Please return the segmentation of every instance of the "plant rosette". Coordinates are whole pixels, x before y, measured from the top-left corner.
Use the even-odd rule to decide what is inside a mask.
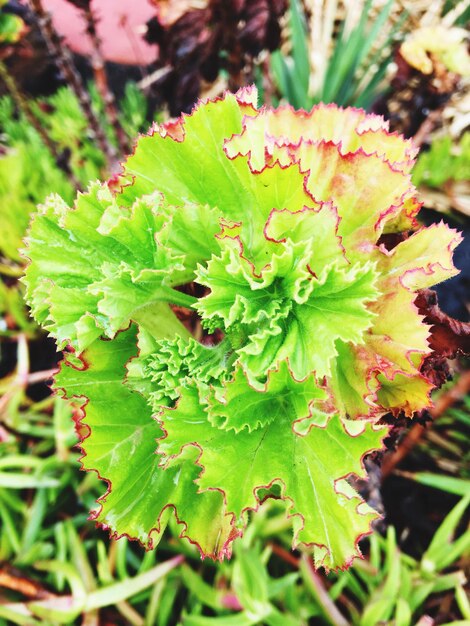
[[[65,396],[82,404],[83,468],[96,471],[109,485],[93,516],[117,536],[126,535],[155,548],[172,514],[203,556],[230,557],[232,541],[245,529],[248,515],[266,497],[283,497],[294,526],[293,545],[310,546],[317,567],[344,568],[359,554],[358,542],[377,515],[350,486],[351,476],[365,477],[363,456],[381,447],[388,428],[377,423],[384,414],[412,413],[430,406],[431,383],[419,370],[430,353],[428,328],[414,303],[417,292],[457,274],[451,255],[460,235],[442,223],[424,229],[415,220],[420,207],[409,175],[416,153],[410,141],[390,132],[383,119],[358,110],[319,105],[309,113],[256,107],[256,89],[247,88],[216,100],[199,103],[190,115],[160,126],[140,138],[121,175],[105,184],[95,183],[69,208],[58,196],[51,196],[33,219],[27,242],[26,297],[35,318],[67,352],[54,386]]]

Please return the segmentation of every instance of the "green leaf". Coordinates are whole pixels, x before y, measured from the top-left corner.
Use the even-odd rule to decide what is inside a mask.
[[[216,403],[211,406],[211,421],[217,427],[238,432],[245,428],[250,432],[277,420],[281,420],[285,417],[286,413],[290,413],[293,420],[319,419],[325,423],[328,418],[325,414],[322,418],[313,407],[321,400],[326,400],[326,392],[319,388],[313,377],[301,382],[297,382],[292,378],[287,361],[280,362],[279,370],[270,372],[264,390],[257,394],[247,383],[247,378],[240,366],[237,370],[233,380],[224,386],[224,404]]]
[[[191,203],[223,208],[226,213],[238,216],[240,207],[248,209],[251,203],[244,204],[249,195],[240,178],[246,175],[246,169],[242,168],[239,177],[235,165],[227,160],[223,151],[225,139],[241,130],[242,112],[235,96],[227,93],[223,99],[198,107],[184,119],[184,131],[181,124],[183,140],[175,141],[169,135],[161,136],[158,129],[140,139],[134,153],[126,161],[122,180],[124,184],[132,178],[132,184],[124,187],[118,197],[118,202],[131,206],[137,198],[157,192],[164,194],[168,204],[179,206],[182,204]]]
[[[169,572],[182,563],[183,559],[180,555],[159,564],[147,571],[128,579],[114,583],[108,586],[90,593],[85,600],[85,610],[90,611],[94,609],[112,605],[131,597],[137,594],[141,591],[153,585],[158,581],[167,576]]]
[[[337,355],[335,344],[338,339],[347,342],[362,343],[364,333],[371,325],[374,314],[367,309],[366,304],[375,298],[378,292],[375,287],[376,274],[373,265],[366,263],[363,267],[356,265],[347,270],[334,265],[326,268],[320,277],[309,284],[314,288],[304,303],[291,302],[291,310],[286,313],[281,310],[278,316],[271,319],[270,324],[251,335],[249,343],[239,351],[241,364],[256,377],[283,359],[288,358],[294,377],[301,380],[313,372],[319,377],[330,374],[332,361]]]
[[[25,25],[21,17],[10,13],[2,13],[0,15],[0,42],[3,46],[16,43],[20,38]]]
[[[26,489],[46,487],[56,487],[60,484],[57,478],[30,475],[22,473],[10,472],[0,472],[0,487],[12,489]]]
[[[88,613],[96,609],[119,603],[135,595],[153,585],[165,577],[182,562],[182,556],[177,556],[156,566],[149,571],[91,592],[87,594],[83,587],[77,573],[70,564],[57,561],[38,563],[37,567],[45,571],[64,572],[69,577],[72,588],[73,594],[59,597],[55,596],[51,599],[33,601],[26,603],[13,603],[0,608],[0,615],[10,619],[15,623],[27,626],[38,623],[49,624],[51,619],[60,624],[69,624],[75,620],[81,612]],[[41,622],[36,622],[33,616],[38,616],[42,618]]]
[[[159,450],[172,468],[182,450],[188,450],[195,441],[202,452],[198,462],[204,469],[197,482],[202,490],[219,490],[223,492],[227,510],[233,514],[239,527],[244,528],[246,510],[256,509],[259,503],[257,491],[276,482],[282,484],[283,496],[291,501],[290,514],[296,516],[296,530],[295,541],[312,545],[317,566],[322,565],[329,569],[341,566],[359,555],[355,539],[360,534],[369,532],[370,522],[377,516],[344,481],[344,477],[351,474],[364,475],[361,459],[368,450],[379,448],[385,431],[381,428],[376,430],[369,424],[362,424],[363,432],[357,437],[350,436],[339,418],[332,417],[325,428],[312,426],[306,434],[300,435],[295,430],[295,422],[308,416],[304,402],[299,415],[293,395],[280,394],[285,411],[276,413],[276,419],[271,420],[271,412],[280,401],[273,393],[271,407],[267,402],[260,406],[258,398],[269,391],[269,384],[266,392],[251,390],[251,401],[249,397],[249,382],[245,381],[245,403],[256,407],[256,418],[266,425],[251,432],[244,428],[234,437],[232,433],[212,425],[211,412],[225,411],[212,403],[208,411],[202,405],[195,387],[185,390],[176,408],[164,410],[160,418],[167,434],[160,442]]]
[[[306,20],[302,5],[299,0],[291,0],[290,7],[289,23],[292,30],[292,36],[293,48],[292,52],[296,70],[296,76],[303,92],[308,93],[309,75],[309,55],[307,39],[307,29]]]
[[[193,458],[167,470],[159,468],[159,457],[155,454],[156,440],[162,433],[143,397],[124,386],[125,365],[136,353],[136,338],[135,328],[119,333],[113,341],[98,340],[83,353],[83,370],[64,364],[56,380],[56,387],[65,391],[66,398],[80,398],[85,415],[82,421],[89,433],[81,443],[85,454],[82,460],[85,469],[93,470],[108,483],[108,491],[99,501],[99,509],[93,517],[105,527],[111,527],[116,537],[125,534],[136,538],[143,544],[151,547],[157,544],[168,521],[169,514],[173,508],[179,522],[185,525],[182,535],[194,537],[202,553],[217,556],[225,553],[230,527],[229,519],[224,513],[222,495],[217,492],[198,494],[194,481],[198,474]]]
[[[452,562],[453,558],[456,558],[470,546],[470,534],[466,533],[454,542],[452,542],[456,527],[465,511],[468,507],[470,502],[470,493],[467,493],[450,512],[443,521],[435,533],[431,542],[423,556],[422,555],[421,566],[422,571],[431,574],[445,567]],[[456,553],[448,560],[452,552]]]
[[[470,492],[470,479],[460,478],[441,474],[437,474],[429,472],[401,472],[401,475],[426,486],[449,492],[462,497]]]
[[[191,298],[172,289],[173,275],[184,268],[179,258],[172,256],[165,247],[157,245],[154,235],[162,229],[163,216],[156,214],[154,201],[150,199],[138,202],[130,211],[117,206],[108,189],[95,183],[87,194],[80,194],[72,211],[60,198],[51,197],[34,220],[27,239],[28,253],[36,261],[26,269],[27,298],[34,318],[58,339],[59,346],[69,342],[80,351],[102,334],[112,337],[118,330],[126,327],[136,312],[150,304],[156,305],[167,301],[185,305],[191,304]],[[175,318],[168,308],[165,314],[168,318]]]
[[[204,262],[220,250],[215,236],[220,230],[220,221],[223,215],[219,209],[200,205],[186,204],[178,207],[161,207],[161,212],[165,221],[163,228],[157,236],[158,241],[164,246],[172,251],[173,255],[182,258],[182,263],[187,273],[186,280],[192,279],[198,264]]]
[[[168,406],[179,397],[181,388],[196,381],[200,384],[216,386],[230,377],[231,369],[226,357],[226,342],[214,347],[206,347],[196,341],[191,337],[186,340],[179,337],[175,340],[164,340],[157,342],[149,355],[139,358],[133,359],[129,369],[128,381],[133,389],[139,390],[144,394],[154,411],[158,412],[161,405]]]
[[[312,276],[308,268],[310,251],[305,243],[274,246],[275,254],[266,257],[266,265],[260,275],[256,274],[253,264],[243,256],[243,250],[230,239],[226,238],[221,256],[212,258],[206,268],[200,267],[196,276],[199,283],[210,288],[211,293],[199,301],[195,306],[207,327],[213,330],[219,327],[229,330],[234,324],[257,325],[270,320],[280,311],[286,308],[293,300],[303,302],[311,288]]]
[[[331,377],[331,387],[335,400],[335,406],[342,416],[348,416],[352,418],[369,415],[373,410],[374,406],[373,399],[378,386],[373,374],[367,353],[360,347],[338,340],[335,345],[338,355],[334,362]]]
[[[470,131],[464,132],[457,146],[454,146],[451,136],[445,136],[439,139],[435,139],[432,143],[429,150],[421,152],[416,165],[413,170],[413,182],[417,185],[425,184],[431,187],[438,188],[442,187],[447,180],[468,180],[470,177]]]
[[[37,137],[29,141],[16,142],[13,148],[0,158],[0,192],[2,199],[0,206],[0,219],[2,226],[2,235],[0,245],[0,251],[7,257],[17,262],[21,258],[18,250],[21,246],[27,228],[30,215],[34,210],[37,202],[42,202],[46,193],[56,190],[69,197],[71,192],[71,188],[65,178],[64,173],[55,168],[52,156]],[[5,128],[3,120],[1,128]]]
[[[236,560],[234,566],[232,584],[237,593],[237,597],[245,610],[252,614],[263,616],[269,611],[268,594],[268,574],[259,556],[254,549],[247,549],[239,546],[236,555]]]
[[[212,609],[219,610],[224,609],[224,591],[221,589],[216,589],[204,581],[203,578],[186,564],[183,564],[181,568],[181,576],[185,585],[192,594],[201,602]]]
[[[259,616],[248,611],[242,611],[234,615],[215,617],[207,617],[196,615],[188,615],[183,618],[183,626],[253,626],[260,623],[260,618]]]
[[[390,618],[399,599],[401,576],[401,560],[397,554],[395,533],[393,527],[389,527],[387,537],[387,556],[386,569],[387,575],[383,583],[375,589],[361,616],[360,626],[374,626],[382,621],[386,621]]]
[[[331,204],[323,204],[319,210],[304,208],[299,212],[292,212],[288,210],[275,210],[270,214],[266,229],[266,234],[268,238],[278,241],[289,239],[294,243],[311,241],[312,245],[312,251],[308,264],[312,271],[318,274],[326,266],[334,262],[347,264],[341,240],[337,233],[339,222],[337,210]]]

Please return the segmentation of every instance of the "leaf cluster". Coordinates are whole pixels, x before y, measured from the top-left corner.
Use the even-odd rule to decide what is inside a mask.
[[[387,429],[375,423],[386,412],[411,414],[428,406],[433,382],[419,370],[430,353],[429,330],[414,303],[417,291],[456,274],[451,254],[461,237],[443,224],[420,230],[388,250],[385,237],[415,228],[419,206],[409,173],[415,155],[410,142],[390,133],[382,119],[358,111],[320,105],[309,114],[256,108],[256,93],[250,88],[198,106],[191,115],[159,127],[142,137],[119,178],[106,185],[96,183],[78,197],[72,210],[59,196],[50,197],[35,216],[28,238],[27,299],[36,320],[53,335],[59,347],[73,347],[55,382],[62,395],[76,400],[89,436],[83,439],[84,465],[109,482],[95,519],[119,535],[127,534],[154,548],[173,514],[181,527],[181,534],[197,544],[202,554],[218,558],[231,555],[232,541],[243,533],[250,510],[256,510],[267,496],[286,499],[294,530],[294,543],[311,546],[317,566],[344,567],[359,555],[358,537],[368,532],[376,515],[347,482],[351,475],[364,476],[363,456],[381,447]]]

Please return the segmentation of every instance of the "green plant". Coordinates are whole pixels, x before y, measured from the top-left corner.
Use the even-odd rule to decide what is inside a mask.
[[[33,221],[28,238],[27,298],[35,319],[56,338],[59,348],[71,348],[56,380],[56,388],[77,401],[84,413],[84,465],[108,481],[108,489],[93,516],[117,535],[128,534],[151,548],[157,544],[173,510],[184,535],[197,544],[202,554],[218,558],[230,555],[232,541],[243,532],[248,512],[269,496],[286,499],[294,527],[294,544],[311,545],[317,566],[344,567],[360,554],[356,543],[377,514],[358,497],[346,478],[353,474],[364,476],[363,455],[381,447],[388,428],[374,423],[387,412],[410,414],[429,405],[432,383],[419,372],[420,365],[431,352],[427,340],[429,332],[414,304],[416,291],[457,274],[450,257],[461,236],[443,224],[422,229],[390,250],[381,245],[381,237],[413,228],[419,207],[408,173],[415,155],[410,143],[388,132],[382,120],[359,111],[321,105],[308,114],[256,108],[256,91],[248,89],[196,107],[191,115],[161,127],[140,139],[120,178],[110,186],[93,184],[87,193],[80,194],[72,211],[57,195],[49,198]]]
[[[25,25],[22,19],[18,16],[4,11],[4,8],[8,1],[9,0],[0,0],[0,45],[3,49],[7,46],[17,43],[25,29]]]
[[[331,598],[336,599],[346,590],[349,596],[354,600],[354,604],[350,604],[352,624],[356,626],[374,626],[378,624],[392,624],[396,626],[410,626],[416,622],[412,618],[422,615],[423,606],[431,595],[452,591],[455,595],[463,620],[470,620],[470,613],[464,590],[466,580],[464,572],[460,570],[448,572],[448,568],[463,556],[468,556],[470,552],[470,530],[466,529],[460,536],[456,537],[456,529],[470,503],[470,496],[466,495],[448,515],[436,531],[430,544],[419,561],[403,553],[398,549],[394,528],[389,526],[386,539],[377,534],[370,537],[370,558],[368,562],[359,563],[349,571],[340,575],[330,591]]]
[[[386,539],[375,533],[368,540],[369,559],[358,562],[346,572],[331,574],[324,581],[312,570],[309,560],[305,555],[293,561],[296,571],[277,579],[271,578],[267,572],[269,562],[274,562],[276,553],[269,545],[260,555],[258,547],[260,537],[253,532],[235,552],[235,565],[228,573],[231,588],[239,603],[239,613],[224,616],[224,594],[215,592],[185,567],[182,571],[183,578],[190,591],[202,604],[216,611],[218,617],[199,616],[200,608],[196,605],[183,622],[185,626],[214,626],[228,624],[245,624],[249,626],[259,624],[306,624],[314,617],[317,623],[332,626],[375,626],[379,624],[390,626],[411,626],[426,610],[426,605],[433,596],[451,593],[463,621],[450,622],[462,625],[469,617],[469,609],[464,587],[466,580],[463,568],[458,569],[459,559],[469,556],[470,532],[467,528],[462,534],[457,534],[457,526],[461,523],[469,502],[468,497],[461,500],[438,527],[430,544],[418,560],[402,552],[399,548],[393,527],[388,527]],[[278,592],[284,600],[285,610],[280,614],[276,606]],[[258,532],[262,535],[262,526],[258,525]]]
[[[1,139],[5,152],[0,159],[0,218],[2,225],[2,235],[0,243],[0,254],[13,261],[20,262],[18,249],[21,245],[31,214],[50,192],[56,192],[68,202],[72,201],[76,191],[66,168],[72,172],[81,186],[86,187],[90,181],[101,177],[104,173],[105,160],[101,151],[95,146],[88,133],[88,123],[73,92],[64,86],[51,96],[30,103],[31,110],[50,139],[61,153],[64,167],[57,163],[55,159],[37,131],[21,113],[16,114],[12,98],[8,95],[0,99],[0,117]],[[145,98],[133,83],[128,83],[120,104],[123,127],[131,138],[146,127],[147,106]],[[102,102],[91,84],[90,89],[95,109],[102,114]],[[110,141],[115,141],[111,127],[106,127],[105,118],[101,115],[101,122],[108,132]]]
[[[470,132],[465,132],[456,146],[450,136],[445,136],[441,138],[437,138],[432,142],[429,150],[420,154],[416,165],[413,170],[413,182],[417,185],[426,185],[430,187],[439,188],[443,186],[446,182],[451,180],[458,181],[468,181],[470,178]]]
[[[38,202],[42,202],[47,194],[47,189],[53,189],[65,198],[72,198],[75,192],[73,187],[68,181],[65,173],[58,168],[52,156],[31,127],[22,139],[12,141],[6,154],[0,158],[0,193],[2,200],[0,207],[0,218],[2,222],[2,238],[0,242],[0,251],[2,255],[17,263],[21,261],[18,249],[22,243],[30,217]],[[0,105],[5,105],[5,99]]]
[[[444,414],[434,418],[432,427],[423,432],[417,444],[413,449],[411,468],[426,468],[426,470],[411,471],[406,469],[395,471],[399,475],[417,482],[428,487],[443,490],[456,495],[463,496],[470,492],[470,452],[467,445],[470,434],[470,397],[468,393],[457,406],[449,408]],[[457,394],[456,386],[451,386],[447,393]],[[409,443],[406,449],[412,449]]]
[[[91,624],[98,624],[98,611],[114,605],[114,615],[122,614],[132,625],[143,623],[137,609],[142,611],[149,623],[153,623],[157,609],[152,598],[157,594],[166,603],[165,596],[174,589],[173,570],[183,561],[180,555],[157,565],[155,554],[133,549],[125,542],[104,544],[93,527],[89,526],[87,532],[78,534],[86,519],[86,512],[99,494],[99,482],[94,475],[78,473],[77,452],[72,450],[77,439],[73,426],[71,406],[56,398],[48,397],[40,401],[32,401],[28,394],[31,386],[51,377],[52,372],[31,371],[29,348],[22,328],[16,330],[17,357],[15,370],[0,380],[0,579],[1,594],[0,611],[0,625],[22,624],[55,626],[59,624],[73,624],[80,613]],[[163,610],[159,624],[168,624]]]
[[[431,75],[435,70],[436,64],[440,64],[450,72],[465,76],[470,76],[470,56],[466,45],[467,33],[465,29],[438,24],[431,26],[421,27],[410,34],[401,45],[400,54],[410,66],[424,74]]]
[[[360,20],[351,28],[348,17],[342,22],[338,33],[334,33],[336,4],[327,1],[324,7],[319,3],[307,3],[312,6],[311,24],[309,25],[301,0],[291,0],[289,27],[291,52],[287,56],[280,50],[271,54],[271,68],[281,96],[296,108],[310,109],[312,104],[320,102],[369,108],[384,88],[385,75],[393,57],[392,44],[405,18],[406,14],[395,24],[387,23],[394,0],[389,0],[371,22],[370,18],[372,0],[362,2]],[[350,7],[351,17],[356,10]]]
[[[37,327],[33,320],[27,314],[20,285],[16,284],[8,286],[2,281],[0,281],[0,337],[5,337],[12,336],[17,333],[12,327],[19,330],[27,335],[33,334]]]
[[[359,625],[367,616],[387,614],[400,617],[408,607],[415,620],[424,613],[435,616],[431,600],[454,596],[453,615],[468,619],[462,585],[464,581],[462,556],[468,553],[468,531],[458,537],[455,529],[465,506],[461,503],[442,525],[431,544],[418,560],[400,552],[391,528],[387,540],[374,533],[366,543],[367,560],[357,561],[349,571],[322,577],[314,573],[306,555],[301,558],[283,552],[280,546],[289,546],[291,539],[290,524],[286,516],[286,502],[267,501],[253,518],[231,561],[219,563],[201,562],[194,548],[177,541],[177,527],[161,541],[161,554],[148,552],[124,538],[117,541],[107,539],[90,524],[84,526],[86,513],[100,489],[95,475],[78,473],[70,407],[59,399],[30,403],[16,384],[16,394],[8,393],[14,384],[14,377],[0,382],[2,398],[2,428],[11,428],[0,444],[0,579],[2,598],[0,605],[0,625],[23,624],[75,624],[78,613],[90,624],[125,622],[136,626],[143,623],[168,626],[178,619],[183,626],[228,624],[282,624],[304,626],[312,621],[331,626]],[[20,381],[29,376],[23,344],[19,352]],[[445,608],[438,609],[440,621],[449,619]],[[178,567],[183,558],[170,558],[176,554],[184,555],[185,563]],[[165,554],[165,561],[161,567],[158,563]]]

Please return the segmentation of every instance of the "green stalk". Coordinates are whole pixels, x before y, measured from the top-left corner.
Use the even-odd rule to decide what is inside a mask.
[[[132,318],[136,323],[152,335],[156,340],[174,337],[176,335],[187,338],[191,336],[187,328],[180,322],[166,302],[156,302],[141,307],[134,312]]]
[[[161,286],[159,290],[159,298],[157,299],[173,304],[189,308],[191,308],[198,300],[196,297],[186,294],[170,287]]]

